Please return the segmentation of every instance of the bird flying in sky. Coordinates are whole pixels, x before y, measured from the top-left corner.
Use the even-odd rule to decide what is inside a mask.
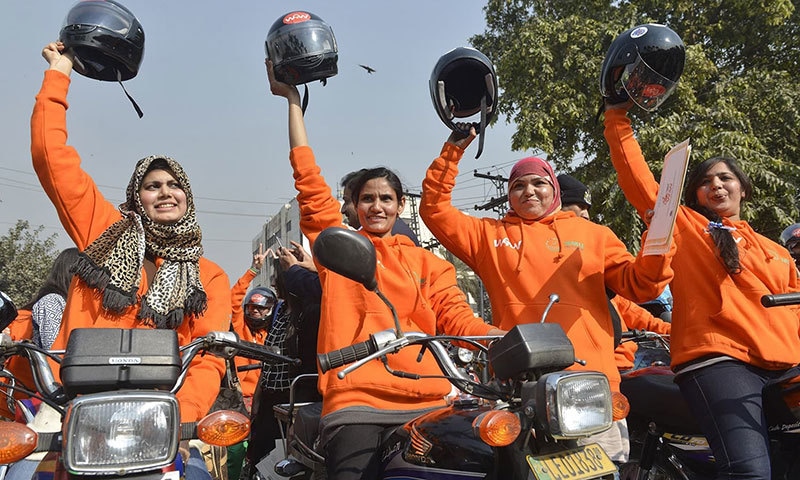
[[[363,68],[370,74],[371,74],[376,71],[376,70],[366,65],[360,64],[359,66]]]

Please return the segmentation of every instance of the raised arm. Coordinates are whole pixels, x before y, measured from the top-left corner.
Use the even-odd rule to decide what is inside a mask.
[[[441,150],[440,156],[433,161],[427,171],[423,184],[420,206],[420,215],[428,228],[445,247],[471,266],[475,265],[473,261],[484,250],[480,236],[481,230],[480,224],[481,220],[464,214],[452,204],[452,194],[458,172],[458,164],[468,146],[477,134],[472,127],[468,136],[462,136],[452,132]]]
[[[658,184],[643,156],[642,151],[634,135],[627,113],[626,104],[605,107],[605,127],[604,134],[610,149],[612,163],[618,174],[618,182],[626,198],[636,209],[640,216],[644,219],[647,211],[654,208],[658,192]]]
[[[67,96],[72,68],[72,56],[68,53],[63,53],[63,44],[52,43],[43,48],[42,55],[50,66],[45,72],[41,89],[37,96],[31,120],[31,150],[33,165],[43,188],[53,204],[64,228],[77,247],[82,250],[110,225],[121,217],[116,207],[105,199],[90,176],[81,167],[81,160],[76,150],[67,144],[66,112],[68,108]]]

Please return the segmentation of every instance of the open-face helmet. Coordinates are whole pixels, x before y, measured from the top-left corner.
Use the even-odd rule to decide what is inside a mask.
[[[645,111],[653,111],[659,106],[672,94],[683,71],[685,62],[685,46],[680,37],[670,28],[660,24],[651,23],[636,26],[622,33],[612,42],[603,61],[600,78],[600,93],[612,103],[621,103],[630,99]]]
[[[277,295],[271,288],[265,287],[255,287],[247,293],[243,302],[243,308],[245,321],[251,330],[261,330],[267,328],[268,326],[277,301]]]
[[[142,26],[130,10],[113,0],[81,0],[72,7],[67,14],[60,32],[59,38],[74,54],[74,70],[80,74],[90,78],[105,81],[124,81],[136,76],[143,58],[145,37]]]
[[[331,27],[318,16],[307,11],[293,11],[276,20],[269,30],[265,42],[265,50],[267,57],[272,61],[276,80],[293,85],[303,84],[316,80],[324,80],[337,74],[338,50],[336,41]]]
[[[481,137],[486,126],[497,114],[498,81],[494,65],[482,52],[470,47],[458,47],[442,55],[433,68],[429,82],[430,95],[435,109],[439,117],[448,128],[455,131],[459,130],[454,123],[455,119],[469,117],[481,113],[480,123],[475,126]]]

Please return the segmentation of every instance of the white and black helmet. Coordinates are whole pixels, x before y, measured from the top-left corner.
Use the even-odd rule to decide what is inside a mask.
[[[81,0],[72,7],[67,14],[60,32],[59,38],[74,55],[74,71],[89,78],[105,81],[123,81],[136,77],[143,58],[145,37],[141,24],[130,10],[114,0]]]
[[[494,66],[484,54],[474,48],[466,47],[458,47],[442,55],[434,66],[429,82],[430,95],[438,116],[447,127],[455,131],[459,130],[455,124],[457,120],[480,114],[479,123],[473,123],[481,136],[478,157],[482,149],[482,139],[486,125],[497,115],[498,81]]]

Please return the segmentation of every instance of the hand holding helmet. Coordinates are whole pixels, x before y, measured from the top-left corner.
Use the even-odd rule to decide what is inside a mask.
[[[654,111],[672,94],[683,71],[685,60],[685,47],[682,40],[673,30],[663,25],[651,23],[637,26],[623,32],[612,42],[603,61],[600,78],[600,89],[607,105],[624,104],[630,100],[646,111]]]
[[[74,53],[74,68],[76,72],[89,78],[105,81],[122,81],[130,79],[137,75],[144,53],[144,32],[142,26],[130,10],[113,0],[81,0],[69,10],[61,28],[59,38],[66,48]]]
[[[265,43],[265,53],[274,66],[275,76],[279,81],[293,85],[303,84],[316,80],[324,80],[337,74],[338,48],[331,27],[315,14],[303,11],[293,11],[276,20],[269,30]]]
[[[466,135],[470,130],[464,126],[471,125],[481,137],[476,158],[481,155],[483,144],[483,134],[489,122],[493,119],[497,112],[498,81],[493,64],[485,55],[476,49],[465,47],[458,47],[440,57],[433,69],[429,82],[429,90],[434,107],[442,122],[452,130]],[[454,123],[454,119],[469,117],[480,113],[479,123]]]

